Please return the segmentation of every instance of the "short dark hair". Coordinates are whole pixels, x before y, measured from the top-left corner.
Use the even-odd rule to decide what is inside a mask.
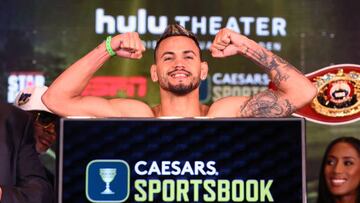
[[[198,40],[196,36],[190,31],[186,30],[185,28],[178,24],[171,24],[167,26],[167,27],[164,31],[159,40],[157,41],[156,46],[154,52],[154,59],[156,62],[156,53],[159,46],[162,41],[167,38],[175,36],[182,36],[187,37],[193,40],[197,46],[199,50],[200,58],[202,61],[202,55]]]
[[[352,146],[357,152],[360,157],[360,140],[356,138],[352,137],[339,137],[331,142],[327,147],[322,161],[321,166],[319,178],[318,197],[317,203],[335,203],[334,199],[329,190],[326,184],[324,169],[327,159],[328,154],[335,144],[340,143],[346,143]],[[360,203],[360,188],[358,188],[357,199],[357,203]]]

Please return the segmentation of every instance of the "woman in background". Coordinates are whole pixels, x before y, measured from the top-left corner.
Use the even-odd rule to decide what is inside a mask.
[[[360,203],[360,140],[353,137],[341,137],[336,139],[329,144],[327,148],[322,162],[319,181],[318,198],[318,203]]]

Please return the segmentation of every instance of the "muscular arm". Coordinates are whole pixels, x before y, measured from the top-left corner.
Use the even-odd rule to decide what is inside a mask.
[[[291,115],[294,111],[309,102],[315,96],[316,90],[309,80],[304,76],[294,67],[283,59],[260,46],[251,46],[250,48],[246,48],[243,54],[266,71],[277,88],[277,91],[269,90],[261,92],[249,98],[240,108],[239,116],[244,117],[282,117]]]
[[[51,85],[42,98],[45,105],[51,110],[57,114],[63,116],[86,116],[107,117],[130,116],[146,117],[152,115],[151,109],[145,104],[139,101],[127,99],[121,99],[109,100],[99,97],[85,96],[81,96],[82,92],[95,72],[111,57],[107,52],[105,42],[103,42],[96,48],[65,70]],[[127,33],[118,35],[112,39],[111,46],[116,51],[117,55],[124,58],[137,59],[142,58],[142,53],[145,49],[137,33]]]
[[[242,55],[251,60],[269,74],[271,80],[276,86],[278,90],[266,90],[248,98],[243,97],[224,99],[220,102],[237,107],[232,107],[231,111],[236,111],[236,116],[243,117],[282,117],[291,115],[296,109],[300,108],[312,100],[316,94],[316,89],[306,77],[293,66],[278,56],[267,50],[255,42],[239,34],[227,29],[223,29],[217,35],[211,48],[212,54],[215,57],[225,57],[237,54]],[[236,101],[240,101],[241,102],[236,104]],[[217,108],[221,108],[217,104]]]

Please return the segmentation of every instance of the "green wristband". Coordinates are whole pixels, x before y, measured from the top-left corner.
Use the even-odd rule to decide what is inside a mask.
[[[116,54],[112,48],[111,45],[111,41],[112,37],[110,36],[109,35],[106,39],[106,49],[109,55],[111,56],[115,56]]]

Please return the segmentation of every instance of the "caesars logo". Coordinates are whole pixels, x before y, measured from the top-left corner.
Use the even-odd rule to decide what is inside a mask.
[[[285,19],[281,17],[271,17],[261,16],[257,17],[253,16],[232,16],[228,17],[218,16],[190,16],[185,15],[181,16],[174,16],[174,21],[179,24],[188,29],[197,35],[207,35],[214,36],[221,28],[225,27],[248,36],[251,35],[261,37],[285,37],[287,34],[286,27],[287,23]],[[159,35],[164,31],[170,20],[168,16],[161,15],[159,16],[149,15],[146,9],[142,8],[138,9],[135,15],[126,16],[122,15],[114,16],[107,14],[103,8],[97,8],[95,11],[95,32],[98,34],[110,34],[130,32],[137,32],[141,35],[148,34]],[[270,50],[281,51],[281,42],[265,42],[261,41],[260,44]],[[156,40],[152,40],[148,41],[144,41],[146,48],[154,49],[156,45]],[[199,41],[200,47],[202,49],[207,49],[211,46],[211,41]]]
[[[202,102],[215,101],[223,97],[234,96],[250,96],[258,93],[267,89],[268,89],[268,85],[270,80],[266,73],[213,73],[209,78],[201,84],[200,91],[201,98]]]
[[[219,173],[216,167],[216,161],[158,161],[140,161],[136,162],[133,169],[130,168],[128,163],[122,160],[93,160],[88,164],[86,174],[86,195],[89,201],[94,202],[124,202],[131,196],[137,202],[152,202],[156,201],[167,202],[262,202],[275,202],[270,191],[273,180],[257,180],[251,179],[247,180],[239,179],[218,179]],[[136,179],[132,181],[133,185],[130,185],[130,174],[136,174]],[[130,195],[130,191],[134,191],[134,193]]]

